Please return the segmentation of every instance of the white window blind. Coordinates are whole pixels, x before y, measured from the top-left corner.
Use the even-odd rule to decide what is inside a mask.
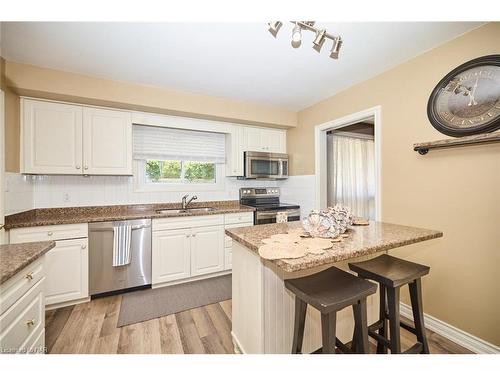
[[[164,160],[203,161],[217,163],[225,163],[225,135],[221,133],[206,132],[151,126],[133,125],[133,143],[134,159],[145,160]]]

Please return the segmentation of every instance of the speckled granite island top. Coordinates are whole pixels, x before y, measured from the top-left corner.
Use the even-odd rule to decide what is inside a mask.
[[[4,283],[21,270],[39,258],[55,246],[55,241],[45,241],[43,242],[24,243],[7,245],[0,245],[0,285]]]
[[[161,214],[156,210],[167,209],[180,209],[181,205],[177,203],[164,203],[140,205],[89,206],[85,207],[71,207],[36,209],[27,211],[5,217],[5,229],[9,229],[25,227],[81,223],[138,219],[188,216],[211,215],[245,212],[252,212],[256,209],[252,207],[240,205],[238,201],[209,201],[205,202],[192,202],[188,208],[212,207],[216,209],[214,211],[204,212],[194,212]]]
[[[347,232],[350,236],[339,243],[333,243],[333,247],[322,254],[315,255],[309,254],[301,258],[293,259],[280,259],[272,261],[286,272],[293,272],[312,268],[353,258],[391,249],[436,238],[442,237],[443,233],[439,231],[379,222],[370,221],[369,226],[355,226]],[[258,248],[263,244],[262,240],[276,234],[287,233],[288,230],[301,227],[301,222],[292,222],[290,223],[260,225],[249,227],[226,229],[226,234],[239,243],[253,251],[258,252]]]

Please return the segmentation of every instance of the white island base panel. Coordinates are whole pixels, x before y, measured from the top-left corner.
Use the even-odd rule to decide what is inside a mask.
[[[235,352],[249,354],[282,354],[291,353],[294,317],[294,294],[285,288],[283,280],[310,275],[330,267],[335,266],[344,270],[348,270],[348,262],[366,260],[377,256],[382,253],[374,254],[307,270],[290,273],[285,272],[279,268],[272,262],[261,259],[258,254],[233,240],[232,251],[233,261],[232,284],[232,335],[235,348]],[[308,305],[302,350],[303,353],[311,353],[321,347],[321,326],[320,312]],[[337,328],[336,335],[343,342],[349,342],[352,338],[354,323],[351,306],[337,313]],[[369,297],[367,301],[369,325],[378,319],[378,290],[377,293]]]

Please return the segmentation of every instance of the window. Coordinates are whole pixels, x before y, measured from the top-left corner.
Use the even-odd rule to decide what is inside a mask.
[[[180,190],[184,191],[195,190],[223,190],[225,151],[225,134],[138,125],[134,125],[134,157],[136,190],[143,191]]]
[[[216,164],[211,162],[186,161],[168,160],[147,160],[145,164],[146,180],[149,183],[216,183]]]

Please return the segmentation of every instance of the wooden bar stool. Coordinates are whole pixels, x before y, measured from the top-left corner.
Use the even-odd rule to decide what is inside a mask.
[[[400,334],[400,326],[416,335],[418,342],[404,353],[406,354],[429,353],[429,349],[424,326],[421,285],[421,277],[429,273],[430,267],[411,262],[385,254],[366,261],[349,264],[350,269],[357,273],[359,277],[379,282],[380,304],[379,320],[368,327],[368,334],[377,340],[377,353],[387,353],[387,348],[390,348],[392,354],[401,353]],[[414,320],[414,327],[400,321],[400,287],[408,284]],[[388,339],[387,320],[389,320],[390,334],[390,340]]]
[[[375,293],[377,288],[375,284],[334,267],[332,267],[319,273],[304,277],[285,280],[285,287],[295,294],[295,312],[292,354],[301,353],[307,307],[308,303],[321,312],[322,346],[321,352],[334,354],[336,346],[344,353],[354,352],[336,337],[336,313],[346,307],[352,306],[355,323],[355,336],[352,343],[356,342],[355,348],[357,353],[368,353],[367,307],[366,302],[367,296]]]

